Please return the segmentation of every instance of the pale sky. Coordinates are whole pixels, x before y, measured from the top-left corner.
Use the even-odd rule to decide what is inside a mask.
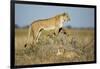
[[[71,25],[69,26],[76,27],[81,27],[79,28],[84,27],[90,27],[94,28],[94,16],[95,18],[94,13],[94,8],[89,8],[75,7],[69,7],[65,6],[67,7],[54,6],[36,5],[32,4],[34,5],[30,4],[32,5],[26,4],[15,4],[15,24],[19,25],[21,27],[28,25],[29,25],[34,21],[40,19],[44,19],[49,18],[53,16],[64,12],[69,14],[71,19],[71,21],[67,22],[69,23],[65,22],[64,26]]]

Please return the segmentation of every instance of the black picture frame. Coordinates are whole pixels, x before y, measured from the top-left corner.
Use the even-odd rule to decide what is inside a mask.
[[[11,48],[10,53],[10,67],[13,68],[27,68],[30,67],[28,68],[33,67],[37,67],[52,66],[67,65],[72,65],[81,64],[85,64],[96,63],[96,6],[94,5],[85,5],[75,4],[71,4],[57,3],[42,2],[27,1],[16,1],[12,0],[10,4],[11,10],[10,9],[11,18],[10,16],[11,21],[10,19],[11,23],[10,21],[10,28],[11,26],[10,31],[10,48],[11,46],[10,50]],[[95,43],[94,50],[94,61],[81,62],[77,62],[63,63],[48,64],[43,64],[29,65],[24,65],[16,66],[15,63],[15,4],[31,4],[35,5],[33,4],[38,5],[45,5],[60,6],[67,6],[74,7],[89,8],[94,8],[95,10],[94,9],[95,14],[94,12],[95,20],[94,18],[95,23],[94,21],[95,26],[94,24],[95,27],[94,28],[95,31],[94,32],[94,40],[95,38],[94,45]]]

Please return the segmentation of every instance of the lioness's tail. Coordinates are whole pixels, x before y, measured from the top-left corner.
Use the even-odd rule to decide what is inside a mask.
[[[31,26],[29,26],[28,35],[26,44],[23,46],[26,47],[29,41],[31,30]]]

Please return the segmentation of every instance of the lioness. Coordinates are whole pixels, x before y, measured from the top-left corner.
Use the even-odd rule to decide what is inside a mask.
[[[27,42],[25,45],[25,47],[26,47],[29,41],[30,33],[31,31],[32,33],[33,38],[33,42],[35,45],[37,41],[38,43],[38,39],[40,35],[42,30],[49,30],[54,29],[55,31],[55,35],[57,35],[60,28],[62,28],[64,22],[66,21],[70,21],[70,18],[68,14],[66,13],[61,13],[63,14],[59,14],[50,18],[46,19],[39,20],[32,22],[32,23],[29,28],[29,32]]]

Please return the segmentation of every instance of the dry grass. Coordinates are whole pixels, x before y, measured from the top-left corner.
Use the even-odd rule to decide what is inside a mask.
[[[15,64],[18,65],[28,65],[33,64],[31,65],[36,64],[45,64],[56,63],[73,62],[78,62],[89,61],[93,61],[94,59],[94,31],[92,30],[83,30],[65,29],[65,30],[67,34],[59,33],[59,35],[57,36],[52,36],[50,35],[52,31],[46,32],[48,31],[43,31],[43,32],[40,37],[39,40],[39,41],[35,46],[31,45],[27,45],[29,46],[26,48],[24,48],[24,44],[26,43],[28,30],[26,29],[16,29],[15,32]],[[32,38],[31,36],[30,41],[31,43]],[[49,32],[49,36],[48,34]]]

